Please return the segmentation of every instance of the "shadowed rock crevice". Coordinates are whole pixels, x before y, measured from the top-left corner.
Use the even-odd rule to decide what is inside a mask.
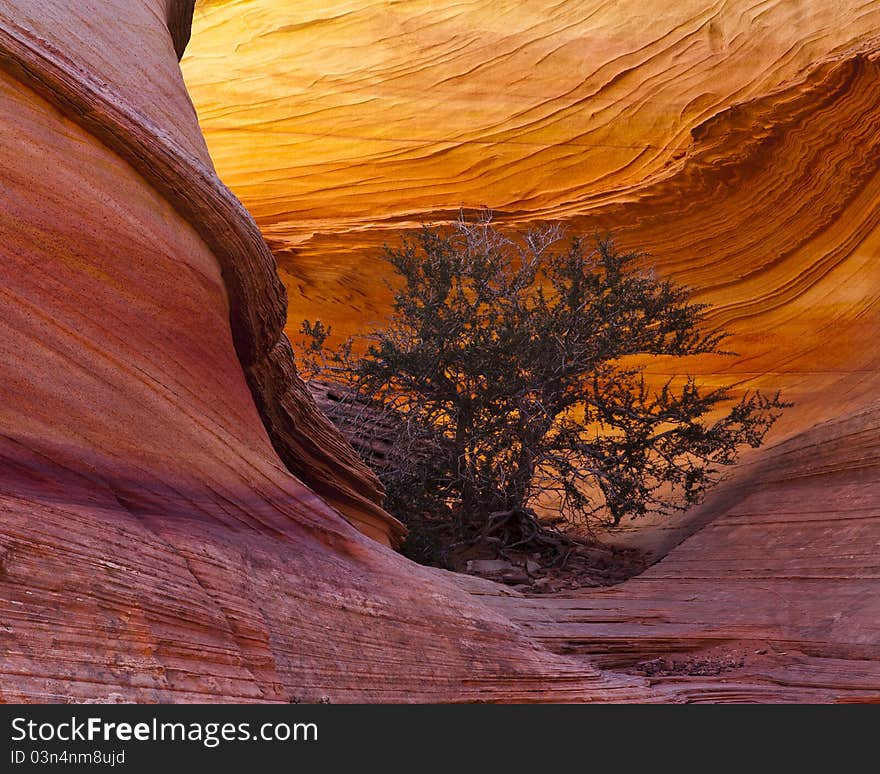
[[[191,37],[192,19],[196,0],[166,0],[168,27],[171,34],[178,60],[182,58]]]

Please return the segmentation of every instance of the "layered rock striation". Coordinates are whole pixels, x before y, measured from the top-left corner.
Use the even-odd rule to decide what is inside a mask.
[[[182,218],[195,229],[219,261],[227,294],[233,340],[246,377],[273,444],[284,462],[315,490],[374,535],[396,544],[402,535],[401,527],[379,507],[381,492],[378,482],[317,410],[295,375],[292,352],[283,331],[287,298],[275,271],[275,263],[254,223],[234,196],[217,180],[197,132],[188,129],[192,137],[182,141],[183,129],[168,133],[121,88],[117,90],[95,73],[111,65],[105,61],[86,68],[40,36],[38,31],[10,20],[0,32],[0,56],[6,71],[28,85],[126,161],[169,201]],[[169,14],[173,42],[183,41],[187,4],[171,4]],[[176,75],[179,101],[184,102],[184,112],[192,122],[193,112]],[[157,99],[167,100],[169,95],[157,91]]]
[[[645,676],[679,698],[864,697],[877,695],[879,505],[877,499],[878,323],[878,125],[878,3],[650,3],[558,3],[552,9],[476,2],[461,7],[360,1],[335,7],[242,0],[197,9],[198,40],[183,65],[209,145],[222,173],[252,211],[275,252],[292,300],[289,330],[303,317],[319,317],[348,333],[368,327],[389,309],[380,246],[421,222],[443,222],[463,206],[491,205],[501,223],[519,227],[541,220],[561,220],[572,234],[613,231],[621,246],[648,251],[658,270],[694,287],[698,297],[715,305],[712,321],[730,330],[733,356],[691,359],[685,368],[709,382],[781,392],[794,403],[770,438],[704,506],[678,519],[634,526],[617,539],[646,548],[661,562],[639,578],[611,590],[555,601],[485,596],[551,648]],[[234,77],[217,78],[211,65],[235,38]],[[649,373],[663,380],[683,366],[659,361]],[[715,662],[728,666],[706,680]]]
[[[256,223],[216,175],[177,64],[187,37],[190,3],[171,0],[0,0],[0,614],[0,699],[7,701],[571,701],[880,700],[878,417],[878,273],[876,4],[684,4],[671,11],[567,3],[533,14],[521,6],[348,3],[330,9],[265,0],[213,0],[195,9],[195,50],[184,63],[218,169],[256,215]],[[297,377],[284,322],[311,315],[355,329],[388,307],[372,248],[412,222],[442,217],[477,195],[511,223],[561,217],[575,229],[614,228],[623,243],[652,250],[660,269],[694,285],[734,335],[735,358],[694,360],[690,368],[707,379],[782,390],[795,401],[768,448],[752,455],[699,510],[623,537],[648,547],[659,561],[644,574],[615,588],[530,599],[491,583],[417,567],[390,549],[401,529],[381,508],[378,483],[320,413]],[[291,310],[262,231],[277,250]]]
[[[422,570],[353,529],[343,517],[348,486],[359,501],[373,502],[375,481],[346,466],[353,454],[315,410],[295,376],[280,330],[285,305],[267,252],[247,214],[211,172],[180,77],[162,2],[136,3],[133,14],[101,4],[73,11],[68,3],[44,3],[43,13],[29,17],[33,4],[0,4],[2,160],[2,367],[0,420],[0,698],[7,701],[262,701],[424,699],[578,696],[601,684],[624,693],[639,682],[605,675],[536,647],[513,626],[436,574]],[[162,105],[145,102],[133,78],[155,56],[152,88]],[[276,450],[287,443],[302,478],[287,470]],[[271,401],[290,418],[277,425],[264,403]],[[92,40],[95,17],[106,21],[99,46]],[[347,517],[366,524],[375,505]],[[306,484],[323,476],[326,496]],[[157,122],[164,112],[174,112],[174,123]],[[128,70],[132,51],[139,51],[138,65]]]

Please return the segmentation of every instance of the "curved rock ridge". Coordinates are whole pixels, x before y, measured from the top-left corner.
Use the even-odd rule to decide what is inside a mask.
[[[660,126],[667,139],[639,162],[609,154],[603,176],[554,188],[545,181],[576,167],[552,153],[535,166],[501,158],[471,171],[530,193],[501,217],[512,222],[562,216],[577,229],[614,228],[623,243],[653,250],[660,269],[694,284],[733,333],[738,357],[694,360],[702,377],[783,390],[797,401],[767,449],[751,455],[699,510],[624,537],[652,549],[661,560],[642,576],[610,589],[531,599],[492,583],[418,567],[362,533],[391,536],[394,526],[374,503],[379,492],[304,393],[284,334],[284,292],[254,221],[214,174],[175,63],[183,33],[172,1],[0,0],[0,473],[0,701],[880,701],[880,566],[880,405],[877,401],[880,307],[877,137],[877,47],[868,33],[877,16],[874,4],[827,9],[821,3],[686,4],[658,14],[643,5],[558,5],[554,14],[474,2],[447,10],[416,2],[392,11],[417,15],[397,29],[372,1],[345,0],[315,24],[294,21],[311,6],[244,0],[205,4],[196,29],[229,37],[232,10],[260,44],[303,34],[310,52],[329,29],[353,42],[365,29],[387,47],[364,55],[355,94],[374,74],[424,97],[424,62],[456,62],[455,91],[492,73],[530,72],[544,89],[564,80],[585,38],[597,57],[573,114],[596,107],[586,97],[598,83],[611,108],[595,111],[610,137]],[[375,188],[397,180],[410,208],[373,227],[370,200],[347,220],[325,202],[321,225],[345,235],[299,242],[291,236],[297,208],[309,234],[308,206],[279,195],[280,229],[256,206],[260,226],[280,245],[298,317],[314,305],[331,322],[364,324],[363,310],[384,310],[373,263],[358,257],[416,216],[455,209],[469,179],[448,167],[439,209],[412,193],[409,160],[396,178],[384,167]],[[352,50],[325,58],[314,94],[344,104]],[[351,148],[342,141],[324,187],[337,198]],[[366,271],[354,305],[337,276]],[[314,118],[332,135],[334,110],[316,104]],[[759,68],[750,31],[763,33],[768,54]],[[356,174],[349,182],[352,203],[370,190]],[[288,111],[292,101],[276,94],[266,107]],[[652,95],[677,95],[671,114]],[[250,127],[256,148],[274,145]],[[707,83],[719,85],[709,101],[699,101]],[[323,264],[309,264],[309,252],[320,248]],[[473,32],[449,37],[448,23]],[[286,25],[271,35],[278,12]]]
[[[696,288],[698,297],[714,304],[711,321],[732,332],[731,347],[738,356],[693,359],[688,368],[709,378],[733,381],[743,388],[781,389],[798,405],[784,417],[779,431],[795,432],[874,401],[879,350],[862,336],[876,318],[875,299],[880,287],[872,262],[880,219],[880,141],[875,130],[880,120],[880,43],[875,50],[850,52],[817,65],[803,80],[761,98],[729,108],[693,131],[694,141],[674,171],[660,181],[649,181],[631,200],[586,207],[567,221],[571,230],[588,232],[612,227],[618,240],[628,246],[648,245],[661,270]],[[650,369],[663,377],[670,366],[661,362]]]
[[[220,262],[229,299],[233,339],[256,402],[275,449],[290,470],[375,538],[396,544],[403,535],[402,526],[380,508],[381,488],[375,478],[322,415],[296,376],[292,353],[283,331],[287,298],[276,274],[274,261],[253,221],[230,192],[217,181],[212,169],[124,99],[109,83],[97,79],[57,49],[11,19],[0,20],[0,66],[30,86],[134,166],[202,236]]]
[[[67,3],[45,3],[46,14],[67,25],[72,48],[63,52],[14,23],[18,3],[0,2],[0,170],[0,369],[0,701],[261,701],[636,700],[644,695],[644,679],[610,673],[547,651],[439,572],[419,568],[355,529],[280,462],[257,410],[239,349],[230,321],[234,291],[219,240],[190,214],[198,209],[232,246],[254,232],[249,218],[215,179],[209,195],[210,177],[168,134],[115,93],[111,79],[98,88],[78,57],[79,15],[62,13]],[[118,25],[107,15],[106,48],[119,47],[120,81],[125,82],[126,53],[150,51],[153,37],[168,39],[163,2],[154,0],[148,27]],[[302,433],[324,432],[311,408],[289,391],[282,407],[307,417]],[[263,304],[248,311],[259,323],[279,308],[267,282]],[[241,249],[243,279],[266,283],[250,253]],[[285,353],[265,361],[283,369]]]
[[[178,0],[79,0],[67,4],[38,0],[34,2],[6,2],[0,9],[6,28],[19,30],[19,37],[34,42],[46,55],[68,57],[67,64],[87,76],[98,88],[113,87],[111,92],[140,114],[148,118],[190,154],[199,158],[204,165],[211,169],[211,160],[201,134],[193,130],[194,110],[186,89],[179,76],[175,39],[182,42],[188,21],[180,14],[187,4]],[[135,45],[137,39],[137,57],[124,44]]]
[[[527,600],[496,596],[486,588],[484,598],[551,649],[568,654],[580,653],[598,666],[650,679],[652,695],[659,700],[723,702],[880,701],[880,494],[876,485],[880,471],[880,404],[822,424],[778,446],[741,472],[737,480],[703,507],[701,529],[647,572],[612,589],[551,599]]]
[[[289,328],[315,315],[345,332],[361,330],[386,314],[389,299],[378,255],[382,246],[416,224],[453,218],[460,205],[489,204],[503,224],[562,219],[571,233],[612,230],[623,247],[648,250],[659,271],[693,286],[699,298],[715,305],[713,320],[731,330],[734,356],[693,358],[686,368],[711,383],[733,383],[736,389],[779,389],[794,403],[762,450],[751,455],[701,508],[662,523],[636,525],[616,538],[649,549],[661,561],[641,577],[606,591],[574,593],[558,600],[526,599],[487,585],[458,581],[559,654],[650,681],[650,696],[665,700],[880,700],[878,608],[880,531],[878,391],[880,384],[880,274],[879,3],[685,3],[659,8],[649,4],[558,3],[552,13],[474,1],[462,6],[353,0],[326,10],[316,4],[242,0],[196,9],[196,44],[182,63],[211,151],[221,172],[252,212],[275,252],[291,298]],[[236,46],[221,79],[213,69],[223,49]],[[651,364],[652,376],[668,378],[670,363]]]

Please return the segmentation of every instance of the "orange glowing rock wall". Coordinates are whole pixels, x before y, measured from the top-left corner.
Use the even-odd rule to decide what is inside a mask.
[[[274,0],[231,0],[198,4],[195,16],[196,39],[182,65],[211,153],[223,177],[249,208],[276,252],[292,301],[291,330],[302,316],[323,314],[354,330],[383,315],[387,298],[376,263],[377,248],[400,228],[443,218],[460,207],[491,206],[503,220],[521,223],[543,218],[573,221],[572,228],[611,228],[697,287],[726,284],[714,302],[753,296],[746,279],[804,239],[804,228],[818,230],[861,182],[871,158],[870,72],[861,73],[862,87],[849,89],[846,60],[872,51],[880,10],[875,3],[773,2],[759,4],[695,2],[488,3],[387,2],[287,3]],[[758,220],[775,235],[776,244],[739,231]],[[836,156],[822,149],[841,139]],[[775,213],[782,201],[789,214]],[[625,228],[641,226],[631,237]]]
[[[454,217],[459,207],[491,206],[500,222],[520,226],[542,219],[563,221],[570,232],[613,231],[622,246],[649,251],[659,270],[693,286],[699,298],[716,305],[711,320],[730,329],[735,356],[692,359],[686,368],[713,383],[781,391],[796,404],[773,431],[768,448],[748,457],[731,481],[694,513],[623,536],[662,555],[685,541],[645,575],[609,591],[525,604],[511,596],[486,595],[554,650],[588,653],[617,668],[667,652],[710,650],[719,643],[757,643],[743,668],[720,682],[670,674],[667,682],[689,699],[797,697],[802,689],[823,696],[877,697],[880,607],[880,490],[878,410],[880,306],[880,2],[519,3],[343,2],[332,4],[241,0],[203,4],[195,12],[196,41],[182,64],[209,147],[221,174],[249,207],[276,254],[291,300],[288,330],[295,331],[302,317],[319,317],[346,332],[361,330],[386,314],[388,301],[379,249],[409,227]],[[682,366],[661,362],[651,367],[658,377]]]
[[[878,230],[876,4],[686,4],[652,14],[649,4],[466,5],[299,4],[255,0],[211,0],[196,10],[193,47],[184,67],[209,143],[205,146],[176,61],[187,34],[189,3],[168,0],[0,0],[0,681],[0,701],[153,701],[880,700],[880,463]],[[574,228],[614,227],[623,243],[652,250],[660,268],[694,284],[734,332],[738,357],[693,363],[706,378],[783,388],[796,401],[768,448],[752,455],[700,510],[628,536],[664,558],[640,577],[610,589],[532,600],[497,585],[418,567],[350,525],[391,543],[399,528],[378,508],[378,486],[305,395],[284,336],[285,297],[257,224],[276,250],[291,300],[289,320],[312,314],[354,329],[386,309],[374,248],[411,223],[484,202],[512,222],[561,217]],[[215,166],[256,215],[256,224],[215,175]]]
[[[784,417],[775,440],[874,399],[877,351],[869,337],[879,279],[875,266],[878,214],[880,4],[811,2],[729,3],[523,3],[348,2],[335,5],[239,0],[199,4],[193,20],[197,38],[182,65],[209,147],[222,176],[249,207],[274,251],[291,300],[287,331],[294,335],[303,317],[320,317],[344,333],[362,330],[388,312],[387,270],[378,258],[383,243],[398,240],[401,230],[453,217],[459,207],[491,206],[500,222],[520,226],[542,219],[561,220],[570,233],[613,231],[622,246],[649,251],[659,270],[695,287],[698,297],[717,306],[711,320],[730,329],[736,357],[694,359],[686,367],[712,381],[783,391],[799,406]],[[673,366],[661,362],[652,369],[661,376]]]
[[[602,686],[625,697],[639,695],[639,681],[601,673],[538,648],[515,627],[437,574],[415,566],[349,526],[340,511],[364,528],[393,524],[375,504],[375,481],[350,464],[352,453],[317,411],[293,373],[280,331],[285,302],[264,246],[249,217],[213,174],[176,62],[173,16],[162,2],[0,2],[0,365],[0,701],[309,701],[580,696]],[[287,455],[302,477],[292,476],[278,455]]]

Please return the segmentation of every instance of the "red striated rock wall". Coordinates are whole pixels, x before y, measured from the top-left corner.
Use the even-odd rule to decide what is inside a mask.
[[[186,35],[186,3],[116,0],[0,0],[0,490],[0,699],[7,701],[413,701],[880,700],[878,419],[877,268],[876,64],[873,44],[863,33],[822,32],[801,45],[805,70],[783,56],[778,81],[749,86],[739,106],[704,107],[665,167],[649,164],[617,192],[589,192],[557,211],[578,226],[616,225],[622,240],[655,250],[662,266],[697,285],[734,332],[739,358],[694,364],[707,377],[782,388],[797,401],[769,448],[749,457],[731,480],[696,512],[631,536],[664,558],[640,577],[612,589],[530,600],[493,584],[417,567],[354,528],[391,542],[398,528],[377,505],[378,486],[306,397],[283,334],[286,301],[271,258],[251,217],[215,176],[176,62]],[[376,240],[359,235],[338,256]],[[873,7],[849,20],[869,24]],[[326,309],[333,293],[312,298]]]
[[[878,28],[880,4],[874,2],[648,3],[563,2],[552,6],[475,2],[463,6],[366,0],[333,6],[242,0],[206,3],[196,13],[197,39],[182,63],[209,145],[222,174],[249,207],[274,248],[291,297],[290,330],[306,315],[354,332],[381,318],[389,302],[378,250],[407,228],[453,216],[459,206],[491,205],[505,224],[561,219],[572,232],[613,230],[622,246],[649,250],[659,270],[689,284],[717,309],[713,319],[732,331],[733,358],[694,358],[687,369],[709,382],[782,391],[794,403],[769,439],[702,508],[670,521],[635,525],[617,539],[646,548],[663,560],[643,576],[614,589],[558,601],[485,596],[555,651],[580,653],[614,669],[641,672],[664,698],[876,698],[880,527],[877,460],[878,312],[878,169]],[[234,42],[236,50],[221,81],[211,72],[219,54]],[[650,367],[657,379],[669,376],[667,362]]]
[[[692,536],[647,571],[617,587],[549,599],[528,600],[486,595],[491,605],[527,629],[543,645],[559,653],[580,654],[597,666],[647,678],[653,700],[720,702],[880,701],[880,497],[878,493],[880,410],[876,407],[828,422],[795,437],[757,458],[691,517]]]
[[[0,32],[0,59],[8,73],[26,83],[132,165],[146,180],[170,201],[180,215],[199,233],[219,261],[226,288],[234,343],[259,410],[281,459],[299,476],[372,535],[392,544],[398,542],[403,529],[378,506],[382,494],[377,481],[318,411],[295,375],[292,353],[282,330],[286,311],[286,294],[275,273],[274,262],[253,221],[203,161],[206,153],[198,135],[186,144],[154,123],[150,114],[139,111],[139,105],[128,101],[125,87],[117,90],[27,27],[10,20]],[[177,75],[178,101],[186,100]],[[192,108],[187,104],[182,112],[192,120]],[[198,155],[189,154],[187,146],[197,149]],[[169,96],[157,90],[161,100]]]
[[[199,146],[196,123],[179,80],[150,86],[168,102],[156,112],[178,105],[177,128],[161,128],[124,96],[139,95],[126,70],[126,52],[163,51],[154,72],[174,53],[159,3],[143,3],[144,18],[105,15],[106,46],[77,48],[88,35],[67,3],[44,3],[55,37],[71,47],[59,50],[18,13],[25,5],[0,3],[0,122],[2,126],[0,209],[0,364],[0,699],[7,701],[236,701],[526,699],[586,696],[600,686],[623,697],[637,694],[640,681],[602,673],[539,648],[510,623],[461,591],[441,574],[419,568],[357,531],[283,464],[268,433],[297,432],[301,456],[293,460],[341,501],[348,485],[361,500],[375,496],[373,480],[345,468],[350,452],[298,392],[270,393],[271,386],[303,390],[296,382],[273,383],[261,369],[289,368],[278,324],[284,306],[254,225],[216,178],[174,139],[189,124],[188,146]],[[303,419],[289,430],[261,417],[254,399],[263,387],[281,410]]]

